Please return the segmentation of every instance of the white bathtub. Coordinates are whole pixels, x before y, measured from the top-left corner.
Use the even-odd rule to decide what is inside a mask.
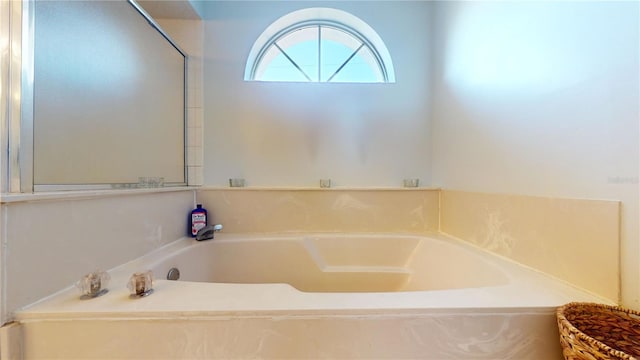
[[[281,283],[290,285],[303,292],[377,292],[420,291],[488,287],[508,284],[509,279],[505,270],[466,248],[452,243],[420,236],[368,234],[361,235],[326,234],[309,235],[300,234],[296,235],[271,235],[258,237],[242,235],[221,236],[214,241],[195,242],[152,265],[153,272],[163,279],[171,268],[179,268],[182,281],[251,284]]]
[[[109,294],[90,300],[79,300],[77,292],[69,289],[17,313],[15,317],[20,324],[25,358],[268,358],[410,358],[435,359],[561,359],[554,314],[555,307],[570,301],[606,301],[547,276],[485,252],[466,243],[440,235],[423,236],[388,234],[219,234],[216,239],[202,242],[182,239],[141,258],[112,270],[112,285]],[[131,273],[151,269],[156,277],[155,293],[146,298],[130,299],[125,286]],[[179,281],[164,280],[169,269],[176,267],[182,273]]]

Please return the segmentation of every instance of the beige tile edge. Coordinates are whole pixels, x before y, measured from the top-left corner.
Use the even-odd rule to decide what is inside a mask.
[[[556,196],[544,195],[528,194],[505,192],[490,192],[476,191],[457,189],[453,188],[435,187],[443,192],[451,192],[472,194],[476,194],[496,196],[505,196],[522,197],[542,199],[555,200],[565,200],[588,201],[595,201],[618,202],[622,202],[618,199],[604,198],[598,198],[576,197],[570,197]]]
[[[0,359],[23,359],[23,348],[22,327],[19,323],[11,322],[0,327]]]
[[[329,188],[311,187],[262,187],[258,186],[236,187],[203,186],[197,188],[198,191],[275,191],[324,191],[328,192],[339,191],[439,191],[442,189],[438,187],[418,187],[414,188],[394,187],[333,187]]]
[[[90,190],[68,191],[53,192],[31,193],[6,193],[0,194],[0,203],[5,204],[21,202],[52,201],[61,200],[91,199],[122,196],[149,195],[161,193],[179,192],[186,191],[194,191],[199,189],[199,187],[189,186],[180,186],[178,187],[171,187],[140,189],[114,190]]]

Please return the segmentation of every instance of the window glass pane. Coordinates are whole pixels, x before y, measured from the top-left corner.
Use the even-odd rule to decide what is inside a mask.
[[[304,72],[312,81],[318,81],[318,26],[315,26],[298,29],[288,34],[281,39],[276,42],[286,53]]]
[[[339,68],[349,57],[352,54],[354,50],[340,43],[324,39],[321,42],[321,81],[326,82]]]
[[[341,30],[323,26],[321,29],[321,81],[326,82],[361,44],[360,41],[351,35]]]
[[[379,71],[375,71],[360,53],[368,51],[370,49],[363,47],[331,80],[331,82],[384,82],[384,79]]]
[[[308,81],[304,76],[281,52],[276,46],[271,46],[267,51],[262,60],[256,72],[255,80],[262,81]]]
[[[366,46],[361,48],[358,52],[330,82],[385,82],[384,77],[371,50]]]
[[[274,59],[265,71],[262,76],[259,80],[264,81],[281,81],[285,82],[289,81],[296,82],[308,82],[308,80],[282,53]]]

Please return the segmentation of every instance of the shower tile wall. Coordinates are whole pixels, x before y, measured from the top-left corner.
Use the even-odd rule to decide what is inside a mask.
[[[203,26],[201,20],[165,19],[155,19],[158,23],[188,56],[187,73],[187,156],[187,176],[189,185],[203,185],[203,180],[203,89]]]

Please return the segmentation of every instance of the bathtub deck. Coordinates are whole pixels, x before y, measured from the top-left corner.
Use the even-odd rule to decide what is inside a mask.
[[[15,320],[21,321],[53,319],[140,318],[156,318],[224,316],[230,315],[323,314],[408,314],[459,311],[491,311],[511,309],[519,311],[552,313],[556,307],[571,301],[583,301],[605,303],[611,302],[538,272],[497,257],[493,260],[506,270],[512,279],[507,285],[446,290],[393,292],[349,293],[309,293],[300,291],[287,284],[233,284],[159,280],[154,281],[155,292],[150,296],[138,299],[130,299],[125,285],[132,272],[144,270],[149,256],[162,256],[190,246],[192,240],[184,238],[168,245],[147,256],[133,261],[110,271],[112,277],[109,294],[90,300],[80,300],[76,288],[67,289],[15,313]],[[229,239],[261,235],[225,234],[225,239]],[[451,241],[458,241],[441,235],[429,235]]]

